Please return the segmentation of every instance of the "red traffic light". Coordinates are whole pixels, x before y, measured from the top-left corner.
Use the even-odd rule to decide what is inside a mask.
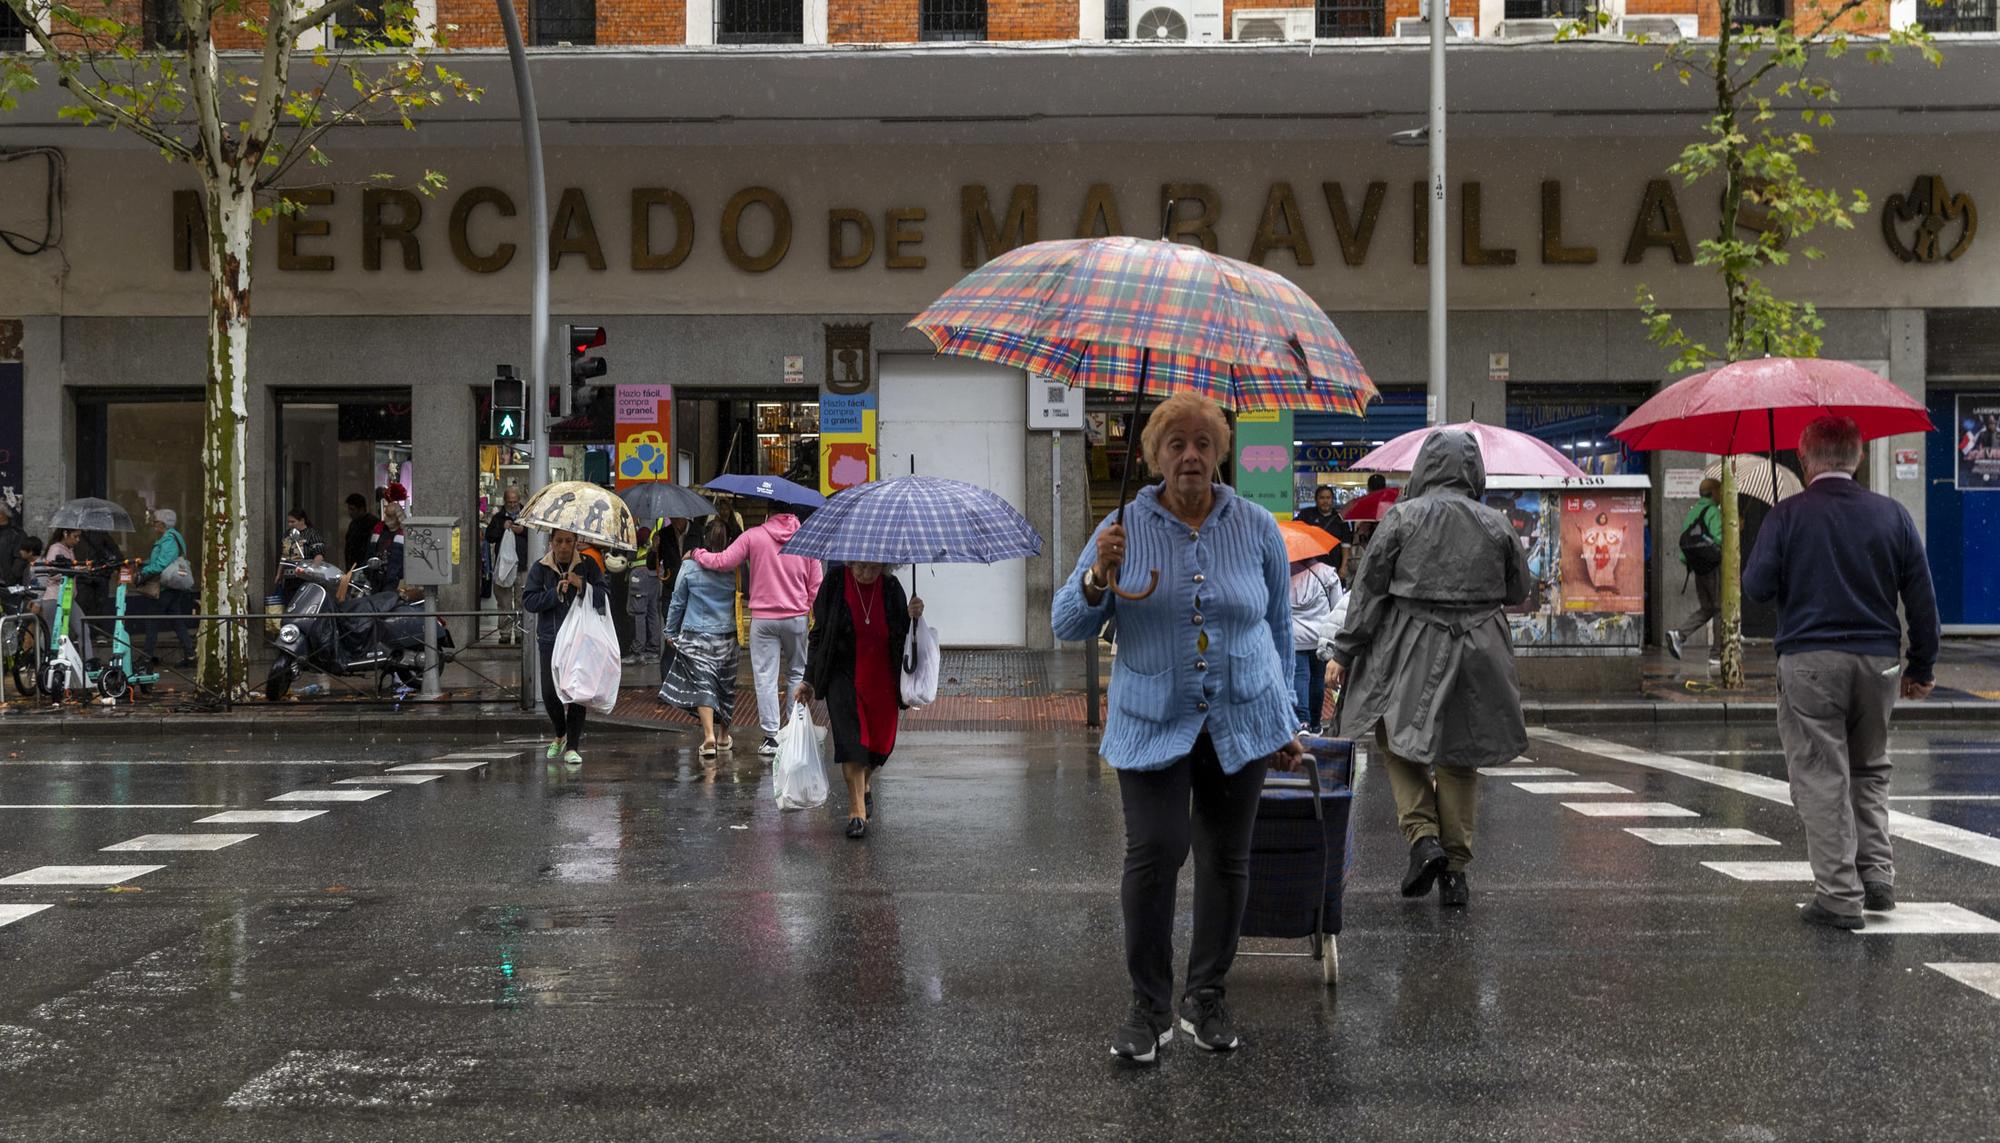
[[[606,345],[606,333],[604,327],[583,326],[570,326],[572,352],[580,355],[591,349]]]

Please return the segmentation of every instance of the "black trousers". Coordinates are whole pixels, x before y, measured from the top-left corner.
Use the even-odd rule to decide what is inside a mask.
[[[552,643],[538,641],[539,670],[542,701],[556,735],[564,740],[567,750],[579,750],[588,708],[580,704],[564,704],[558,695],[552,665]]]
[[[1206,988],[1220,989],[1236,954],[1248,890],[1251,835],[1268,760],[1258,758],[1233,775],[1224,774],[1207,731],[1202,732],[1191,753],[1159,771],[1118,771],[1127,842],[1122,891],[1126,957],[1135,998],[1158,1013],[1172,1010],[1173,937],[1178,871],[1192,850],[1196,862],[1193,929],[1184,995]]]

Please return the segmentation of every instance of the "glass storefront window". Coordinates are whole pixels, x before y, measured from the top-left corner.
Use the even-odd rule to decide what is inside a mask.
[[[202,446],[205,407],[199,396],[174,393],[131,395],[77,395],[76,487],[80,496],[100,496],[121,504],[134,519],[135,532],[113,537],[129,556],[143,558],[152,544],[148,515],[155,508],[172,508],[178,515],[178,528],[188,542],[190,560],[198,574],[203,565],[204,524]]]

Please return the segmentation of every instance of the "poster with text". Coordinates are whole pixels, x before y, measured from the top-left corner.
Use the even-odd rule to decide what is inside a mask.
[[[876,480],[877,471],[877,417],[876,396],[872,391],[858,394],[823,393],[819,407],[820,493],[830,496],[844,489]]]
[[[616,455],[614,483],[620,489],[644,482],[672,480],[672,424],[673,392],[671,386],[660,384],[622,384],[615,387]]]
[[[1956,434],[1953,446],[1957,454],[1957,488],[1961,491],[2000,491],[2000,393],[1960,394],[1957,399]]]
[[[1241,496],[1271,511],[1281,520],[1290,519],[1296,507],[1293,474],[1292,414],[1288,411],[1259,411],[1240,414],[1236,420],[1236,443],[1235,490]]]
[[[1643,493],[1606,492],[1562,494],[1561,517],[1561,605],[1564,612],[1642,613],[1644,609],[1645,533],[1645,497]]]

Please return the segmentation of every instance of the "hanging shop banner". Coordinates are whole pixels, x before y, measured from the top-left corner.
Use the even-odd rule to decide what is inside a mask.
[[[823,393],[819,405],[819,477],[821,494],[830,496],[844,489],[876,480],[877,471],[877,396],[872,392],[854,394]]]
[[[2000,491],[2000,393],[1963,393],[1957,397],[1957,435],[1954,446],[1958,456],[1956,487],[1961,491]]]
[[[1271,511],[1281,520],[1290,520],[1296,509],[1293,469],[1292,413],[1288,411],[1256,411],[1239,414],[1236,420],[1235,490],[1239,495]]]
[[[615,387],[615,429],[617,450],[614,486],[621,489],[645,482],[672,480],[671,457],[673,392],[672,386],[660,384],[622,384]]]
[[[1564,611],[1638,614],[1644,610],[1645,502],[1644,494],[1608,492],[1564,495],[1562,503],[1562,606]]]

